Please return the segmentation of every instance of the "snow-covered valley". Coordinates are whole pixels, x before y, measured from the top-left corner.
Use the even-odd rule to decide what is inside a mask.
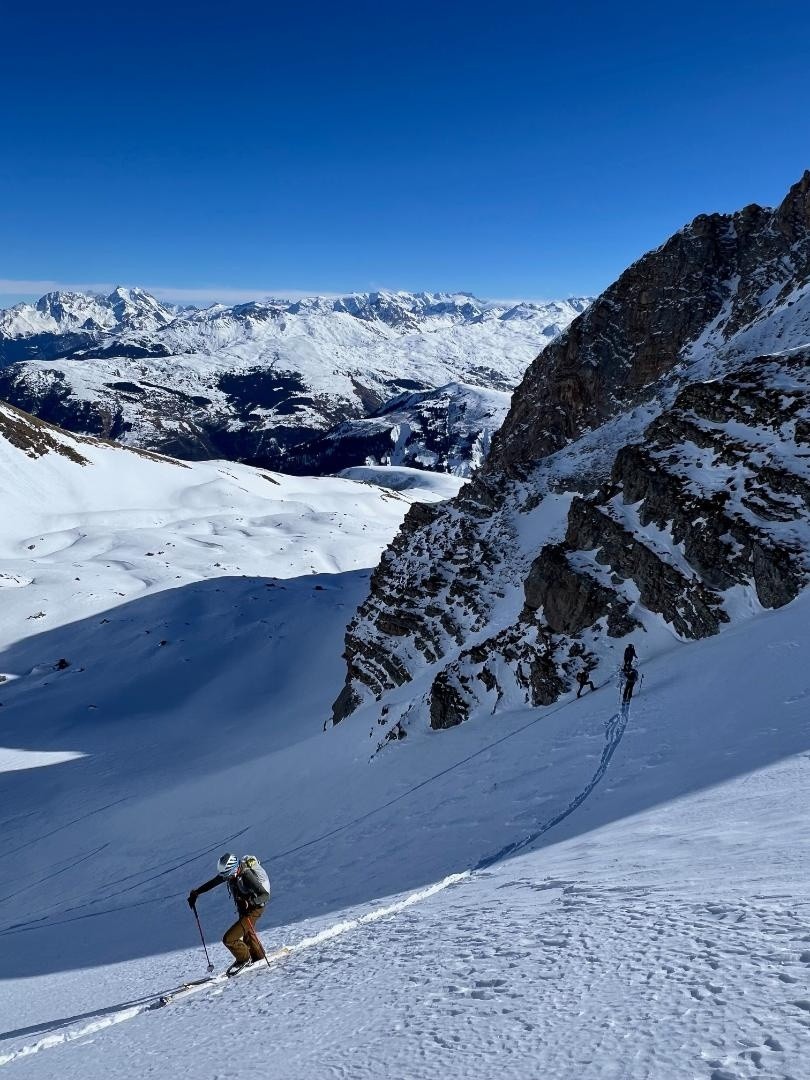
[[[4,414],[17,445],[0,440],[4,515],[2,533],[2,819],[8,873],[1,900],[0,1062],[16,1076],[161,1076],[169,1069],[203,1077],[272,1071],[286,1078],[484,1076],[730,1078],[806,1076],[810,999],[806,807],[810,760],[808,596],[700,643],[663,642],[642,657],[645,680],[639,697],[622,713],[613,684],[542,710],[517,707],[446,733],[423,730],[369,758],[377,740],[358,718],[322,732],[340,672],[344,625],[367,590],[368,573],[412,498],[408,471],[365,470],[361,481],[293,479],[223,463],[178,464],[33,428],[28,440],[53,439],[87,464],[53,449],[32,459],[22,448],[19,414]],[[256,852],[270,871],[274,896],[261,928],[266,947],[293,946],[286,958],[155,1009],[159,995],[204,972],[206,964],[185,895],[209,875],[224,848]],[[219,970],[228,959],[217,938],[230,919],[226,897],[214,894],[197,905]],[[418,473],[419,498],[431,497],[429,474]]]

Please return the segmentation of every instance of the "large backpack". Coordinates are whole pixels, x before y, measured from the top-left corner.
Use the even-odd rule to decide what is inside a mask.
[[[240,895],[252,906],[263,907],[270,899],[271,888],[268,874],[254,855],[246,855],[240,860],[241,872],[236,879]]]

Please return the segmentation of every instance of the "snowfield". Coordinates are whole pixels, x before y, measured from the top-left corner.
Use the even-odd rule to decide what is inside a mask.
[[[6,872],[0,895],[0,1064],[13,1076],[86,1080],[150,1076],[326,1078],[439,1077],[713,1080],[810,1077],[810,901],[807,793],[810,776],[810,597],[752,617],[709,640],[688,644],[650,634],[640,695],[622,713],[613,684],[546,709],[516,708],[444,733],[415,729],[403,743],[375,752],[378,737],[363,711],[335,729],[321,731],[342,674],[341,640],[378,557],[413,500],[447,495],[454,478],[376,469],[352,470],[353,479],[292,478],[219,462],[187,465],[59,435],[55,440],[86,463],[52,450],[35,458],[0,437],[0,718],[0,812]],[[274,894],[260,929],[268,952],[288,944],[284,957],[155,1008],[161,995],[205,973],[205,960],[185,896],[213,873],[217,856],[225,849],[257,853],[269,870]],[[233,918],[223,889],[200,898],[198,909],[218,971],[229,959],[218,938]]]

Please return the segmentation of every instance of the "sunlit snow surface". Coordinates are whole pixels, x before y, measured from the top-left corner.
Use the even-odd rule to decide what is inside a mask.
[[[810,1016],[810,897],[807,824],[810,747],[809,598],[740,624],[712,640],[641,652],[645,682],[627,714],[620,716],[615,686],[544,710],[516,710],[439,734],[418,733],[369,760],[369,732],[358,718],[324,734],[321,729],[342,679],[341,638],[379,555],[413,495],[343,479],[292,479],[216,462],[184,468],[110,448],[82,447],[92,464],[81,466],[52,454],[34,461],[3,445],[0,461],[0,573],[27,582],[0,592],[0,672],[16,677],[0,686],[2,744],[32,753],[81,753],[80,759],[0,775],[4,873],[0,899],[0,1061],[12,1076],[80,1080],[171,1075],[302,1078],[460,1077],[694,1080],[807,1077]],[[153,1010],[157,996],[204,972],[205,960],[185,898],[225,849],[257,852],[270,870],[274,896],[261,928],[266,946],[293,945],[289,957]],[[218,970],[228,961],[218,938],[232,918],[223,890],[202,897],[198,908]],[[481,870],[492,856],[535,834],[538,840]]]
[[[63,763],[82,757],[81,753],[70,751],[58,751],[54,752],[42,751],[32,751],[0,747],[0,773],[21,770],[46,767]]]

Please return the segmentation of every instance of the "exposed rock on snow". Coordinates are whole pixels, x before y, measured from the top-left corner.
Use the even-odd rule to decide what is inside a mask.
[[[539,350],[588,306],[585,298],[511,307],[461,294],[370,293],[330,299],[316,297],[295,302],[275,300],[202,310],[169,308],[139,289],[118,289],[107,298],[68,293],[50,293],[34,305],[22,304],[0,314],[0,397],[42,418],[72,430],[192,459],[222,457],[289,471],[322,472],[365,463],[365,459],[464,472],[484,458],[492,432],[506,413],[508,395]],[[336,426],[373,416],[373,423],[328,434]],[[391,440],[391,431],[398,426],[403,438]]]
[[[510,393],[456,383],[451,383],[438,389],[398,395],[366,418],[347,421],[291,451],[284,459],[284,469],[295,472],[336,471],[354,466],[359,462],[397,466],[405,465],[467,477],[482,465],[489,451],[493,435],[501,425],[509,409]]]
[[[59,432],[51,426],[5,403],[0,403],[0,439],[5,440],[8,444],[21,450],[30,458],[40,457],[50,452],[54,452],[70,459],[78,464],[87,464],[86,460],[79,451],[80,440],[60,437]]]
[[[790,602],[807,580],[810,523],[810,182],[808,172],[775,211],[752,206],[732,215],[704,215],[632,266],[529,368],[483,468],[454,502],[443,507],[413,508],[372,578],[370,594],[346,633],[347,680],[333,710],[334,721],[418,677],[413,699],[398,691],[391,724],[428,716],[434,728],[458,723],[479,707],[489,711],[517,703],[547,704],[572,687],[577,670],[599,670],[602,679],[615,667],[611,641],[639,629],[657,643],[662,633],[681,640],[714,634],[732,619]]]

